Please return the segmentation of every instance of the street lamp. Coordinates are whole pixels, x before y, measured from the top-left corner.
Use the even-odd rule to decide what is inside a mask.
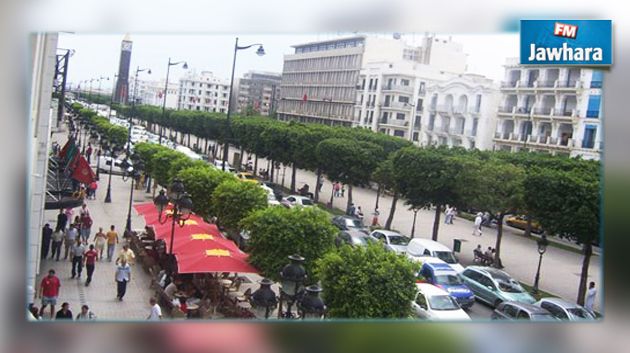
[[[167,68],[165,88],[163,96],[164,98],[163,102],[161,119],[158,131],[159,137],[159,143],[161,146],[162,138],[162,126],[164,123],[164,119],[166,102],[168,89],[168,83],[170,70],[170,66],[178,65],[183,63],[182,69],[188,69],[188,67],[187,62],[183,61],[175,62],[171,62],[171,58],[169,56]]]
[[[534,285],[532,291],[534,294],[538,294],[539,284],[540,270],[543,256],[547,249],[547,247],[549,243],[547,239],[545,234],[543,234],[539,240],[537,242],[539,257],[539,259],[537,271],[535,278]]]
[[[324,317],[326,309],[325,305],[319,294],[323,290],[316,284],[306,287],[306,295],[301,298],[298,302],[298,310],[301,314],[301,319],[320,319]]]
[[[226,121],[227,135],[225,141],[224,153],[223,154],[222,171],[225,171],[227,161],[229,152],[229,143],[231,135],[230,121],[231,113],[231,106],[233,87],[234,81],[235,65],[236,61],[237,51],[247,49],[253,46],[259,46],[256,52],[257,55],[262,56],[266,54],[262,45],[258,43],[245,46],[238,46],[238,36],[235,41],[231,79],[228,100],[227,116]]]
[[[129,118],[128,138],[127,141],[126,155],[128,156],[130,155],[131,137],[131,131],[133,123],[133,117],[136,113],[135,106],[137,97],[136,97],[138,81],[138,76],[139,72],[147,71],[148,74],[151,74],[151,70],[147,68],[142,69],[138,66],[136,70],[134,84],[134,88],[132,106],[132,113]]]
[[[92,95],[91,97],[92,91],[92,82],[97,79],[90,79],[89,82],[90,83],[88,97],[88,101],[91,101],[92,99]]]
[[[290,259],[290,263],[284,267],[280,273],[281,280],[280,299],[280,304],[278,312],[278,318],[293,318],[293,314],[291,310],[293,305],[297,299],[303,292],[303,283],[307,277],[306,272],[302,264],[306,260],[302,256],[295,254],[288,257]],[[287,304],[287,308],[286,312],[283,312],[283,303],[285,300]]]
[[[109,144],[104,144],[106,145],[102,148],[109,152],[110,164],[108,185],[106,195],[104,202],[107,203],[111,203],[111,185],[113,166],[115,162],[115,160],[114,145],[109,146]]]
[[[267,278],[263,278],[259,283],[261,287],[253,293],[251,297],[251,303],[254,309],[257,310],[264,309],[264,314],[265,320],[269,318],[270,311],[277,306],[278,300],[276,295],[271,288],[273,282]]]
[[[169,216],[172,220],[172,224],[170,246],[169,253],[173,255],[173,249],[175,226],[177,224],[181,227],[185,226],[185,221],[189,219],[193,205],[191,198],[185,191],[183,183],[178,179],[174,179],[168,192],[168,197],[163,189],[161,190],[158,196],[154,198],[154,204],[158,211],[158,222],[161,224],[165,224],[168,220]],[[173,204],[173,209],[171,214],[165,212],[169,202]],[[167,214],[162,218],[163,213]]]
[[[109,77],[104,77],[102,76],[97,79],[98,83],[99,82],[98,90],[99,94],[98,92],[99,98],[101,94],[101,90],[102,80],[107,79],[105,80],[109,80]]]
[[[132,163],[130,164],[127,159],[124,160],[121,166],[124,170],[123,179],[125,182],[130,176],[131,180],[131,183],[129,201],[127,220],[125,229],[127,233],[131,232],[131,212],[132,206],[134,185],[134,181],[142,175],[140,173],[144,167],[144,165],[136,154],[131,155]]]

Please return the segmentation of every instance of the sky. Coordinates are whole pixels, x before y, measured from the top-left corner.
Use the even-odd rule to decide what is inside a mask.
[[[169,57],[173,61],[187,61],[189,70],[213,72],[217,77],[229,79],[232,62],[235,38],[239,36],[239,45],[263,43],[266,55],[262,56],[256,55],[256,46],[249,49],[238,51],[235,74],[237,79],[250,70],[266,71],[282,73],[283,56],[293,52],[292,45],[314,41],[345,37],[353,33],[319,33],[321,34],[236,35],[201,34],[197,35],[179,34],[174,35],[148,34],[130,34],[133,46],[130,70],[130,81],[137,67],[151,69],[151,75],[141,71],[139,80],[160,80],[164,78]],[[100,84],[103,90],[110,90],[113,82],[113,75],[117,73],[120,56],[120,46],[125,34],[96,34],[60,33],[58,48],[75,49],[74,53],[70,60],[68,72],[68,80],[74,88],[80,81],[109,76],[109,80],[103,79]],[[483,34],[481,35],[452,35],[453,40],[462,43],[464,52],[468,54],[468,72],[482,74],[499,82],[503,77],[505,58],[518,56],[518,34]],[[169,75],[169,82],[176,82],[186,71],[179,66],[172,66]],[[402,39],[410,44],[419,43],[424,34],[403,34]],[[391,37],[391,34],[374,33],[372,35]],[[96,80],[93,84],[93,90],[99,89]],[[447,39],[450,35],[437,35]]]

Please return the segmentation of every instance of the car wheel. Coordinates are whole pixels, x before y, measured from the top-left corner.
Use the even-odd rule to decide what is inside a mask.
[[[503,301],[499,299],[497,299],[494,303],[494,307],[497,308]]]

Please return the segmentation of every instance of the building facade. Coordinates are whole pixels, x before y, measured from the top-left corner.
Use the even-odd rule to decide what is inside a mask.
[[[118,75],[117,76],[115,92],[113,99],[115,103],[123,104],[127,104],[129,97],[129,73],[130,63],[132,48],[132,42],[129,36],[130,35],[126,35],[123,40],[121,44],[121,48]]]
[[[277,109],[280,94],[281,74],[275,73],[251,71],[245,74],[243,78],[239,80],[239,85],[237,103],[237,112],[243,115],[250,107],[258,114],[268,116],[274,114]]]
[[[555,155],[580,156],[589,159],[600,159],[602,150],[602,116],[601,105],[603,72],[598,70],[566,67],[521,67],[516,59],[509,59],[506,64],[505,80],[501,85],[501,101],[497,114],[497,124],[494,137],[494,147],[499,150],[516,151],[523,150],[550,153]]]
[[[179,94],[177,107],[181,110],[192,110],[210,112],[227,113],[229,102],[229,93],[230,85],[229,80],[221,79],[214,76],[212,72],[208,71],[202,71],[199,75],[194,72],[190,72],[179,81]]]
[[[134,85],[135,81],[131,81],[130,88],[131,92],[136,92],[137,100],[137,104],[144,104],[162,107],[164,99],[165,80],[157,81],[152,81],[138,80],[138,86],[137,90],[134,90]],[[169,82],[166,98],[166,108],[173,109],[177,109],[178,107],[180,82]]]

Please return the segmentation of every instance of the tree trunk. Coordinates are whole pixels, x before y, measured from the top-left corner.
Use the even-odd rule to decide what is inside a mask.
[[[414,214],[413,222],[411,232],[411,238],[414,238],[415,234],[415,228],[416,224],[417,214],[419,210],[417,209],[415,209],[413,210]]]
[[[187,147],[189,148],[191,147],[190,145],[191,135],[189,132],[187,135]]]
[[[501,245],[503,229],[503,219],[505,214],[504,213],[500,213],[498,218],[497,221],[497,237],[495,247],[495,252],[494,267],[499,268],[503,268],[502,262],[500,257]]]
[[[196,139],[196,146],[195,146],[198,151],[200,148],[200,138],[197,134]]]
[[[351,206],[353,202],[352,194],[353,186],[350,184],[348,184],[348,194],[347,192],[348,198],[346,208],[346,210],[350,209],[350,205]]]
[[[204,155],[208,155],[209,151],[208,150],[208,139],[206,138],[204,138],[205,142]]]
[[[258,171],[258,156],[259,155],[255,154],[255,159],[253,171],[254,175],[257,175]]]
[[[239,170],[244,170],[243,165],[243,164],[244,148],[242,145],[240,149],[239,164]]]
[[[438,237],[438,233],[442,206],[441,204],[437,204],[436,207],[434,222],[433,227],[432,235],[432,239],[433,241],[437,241]]]
[[[525,232],[524,230],[524,234],[526,237],[530,237],[531,236],[532,226],[532,220],[530,216],[528,215],[526,215],[527,222]]]
[[[398,193],[394,192],[392,203],[388,217],[386,222],[385,227],[386,230],[390,230],[397,204],[398,198]]]
[[[321,182],[321,173],[322,173],[320,168],[318,168],[316,174],[317,175],[316,182],[316,187],[314,197],[314,201],[317,202],[319,201],[319,186]]]
[[[292,163],[292,168],[291,183],[290,188],[292,193],[296,192],[295,191],[296,185],[296,172],[297,168],[295,163]]]
[[[271,160],[270,177],[270,181],[273,182],[274,182],[275,164],[273,160]]]
[[[375,207],[374,211],[378,211],[379,205],[380,196],[382,189],[381,184],[378,184],[376,200]]]
[[[331,193],[330,202],[329,200],[328,206],[331,210],[333,207],[334,192],[334,188],[332,188]],[[346,214],[348,213],[346,208],[344,213]]]
[[[583,250],[584,256],[582,266],[578,291],[577,303],[582,306],[584,306],[585,300],[585,296],[587,289],[588,274],[591,256],[592,256],[592,244],[588,241],[583,244]]]

